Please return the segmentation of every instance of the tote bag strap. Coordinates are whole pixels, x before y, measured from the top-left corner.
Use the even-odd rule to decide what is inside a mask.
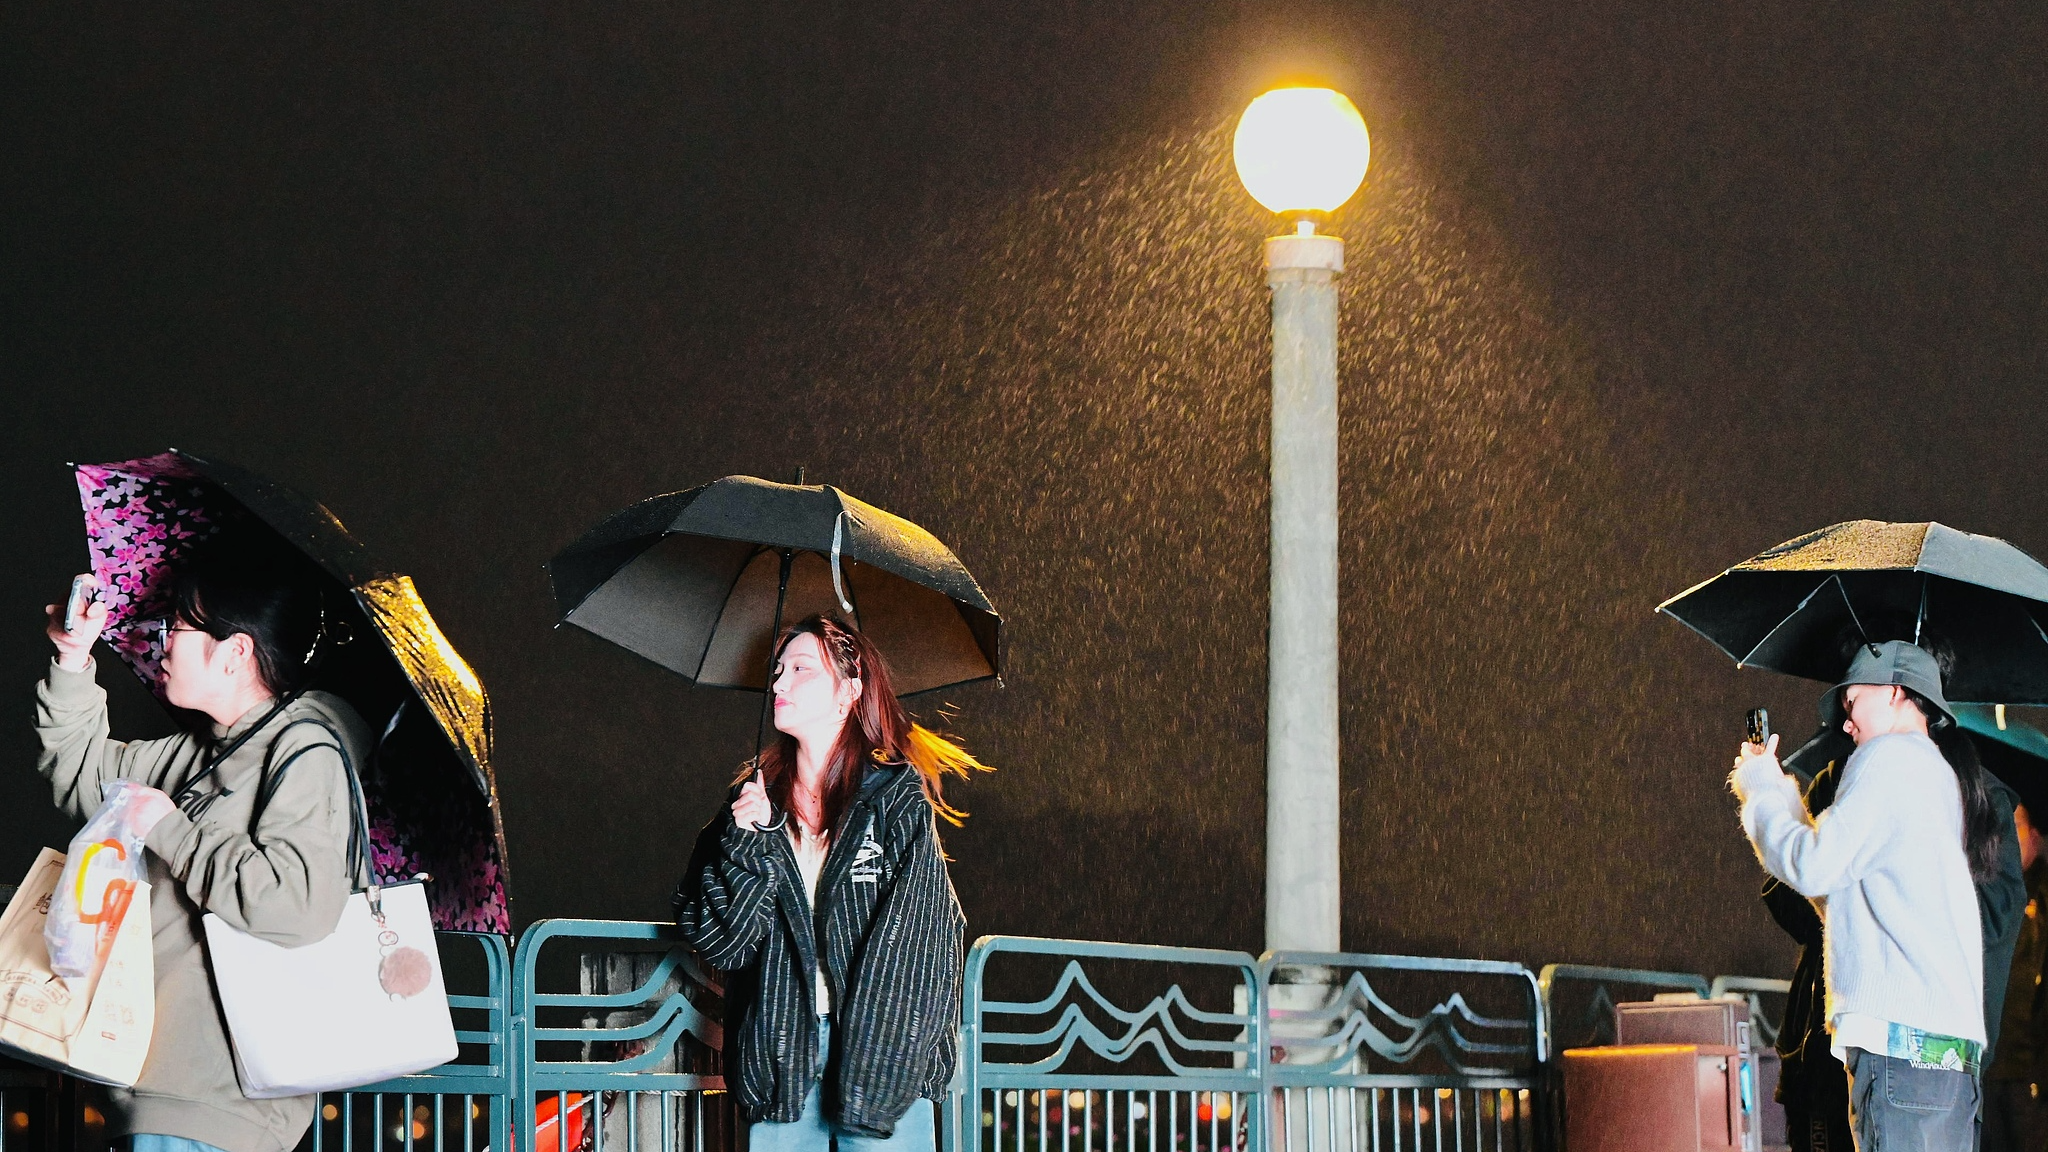
[[[262,790],[252,810],[251,831],[281,784],[288,769],[302,757],[315,750],[332,747],[340,756],[348,786],[351,815],[351,826],[346,868],[349,876],[367,895],[372,915],[382,922],[382,886],[373,870],[374,862],[367,816],[367,802],[358,774],[340,732],[322,718],[304,717],[287,724],[278,733],[278,739],[293,728],[304,724],[319,727],[333,737],[333,744],[316,743],[295,751],[274,769],[266,769]],[[405,712],[402,703],[386,726],[375,748],[379,753]]]

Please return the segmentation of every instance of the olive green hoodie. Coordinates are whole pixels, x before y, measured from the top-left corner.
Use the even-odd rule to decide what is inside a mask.
[[[135,1088],[114,1090],[109,1135],[159,1134],[193,1139],[233,1152],[290,1152],[313,1119],[314,1097],[251,1101],[242,1095],[206,957],[201,916],[210,911],[237,929],[285,946],[312,944],[332,933],[353,885],[347,873],[350,809],[346,779],[330,730],[340,734],[354,763],[363,764],[372,736],[349,704],[327,693],[309,692],[293,702],[198,785],[197,819],[174,810],[147,835],[157,1013],[150,1050]],[[105,698],[92,669],[67,672],[54,663],[37,693],[38,770],[52,782],[56,804],[73,818],[87,818],[100,806],[101,782],[131,778],[174,794],[202,771],[209,759],[271,711],[264,706],[211,733],[135,742],[109,740]],[[291,762],[251,828],[265,773],[308,746],[315,749]]]

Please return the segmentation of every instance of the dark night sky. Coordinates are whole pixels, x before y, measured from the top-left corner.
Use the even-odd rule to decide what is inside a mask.
[[[1374,129],[1373,173],[1332,227],[1350,241],[1343,352],[1346,946],[1774,974],[1790,955],[1753,898],[1758,876],[1721,783],[1745,706],[1768,702],[1787,732],[1811,723],[1813,687],[1735,670],[1651,607],[1661,598],[1767,545],[1842,518],[1936,519],[2048,552],[2035,484],[2042,430],[2048,10],[2036,4],[1477,3],[1277,4],[879,0],[866,4],[12,6],[0,15],[0,457],[13,562],[0,575],[0,674],[16,723],[0,736],[0,874],[68,835],[30,772],[29,690],[46,655],[35,612],[83,562],[75,498],[62,464],[180,447],[253,467],[323,499],[389,564],[409,573],[491,690],[519,916],[660,917],[683,847],[745,749],[750,700],[692,688],[580,633],[552,633],[542,560],[611,508],[734,472],[824,479],[925,524],[955,546],[1011,620],[1009,684],[954,691],[954,728],[1003,770],[959,792],[975,818],[947,839],[972,930],[1260,947],[1265,443],[1263,216],[1228,171],[1229,126],[1260,87],[1300,75],[1345,87]],[[111,674],[118,732],[165,729],[141,690]]]

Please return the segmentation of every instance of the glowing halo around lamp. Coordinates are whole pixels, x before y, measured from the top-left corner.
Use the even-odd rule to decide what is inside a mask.
[[[1254,99],[1241,117],[1233,142],[1235,165],[1245,187],[1260,204],[1276,213],[1308,210],[1330,212],[1342,205],[1360,187],[1370,161],[1369,131],[1357,109],[1345,95],[1328,88],[1277,88]]]

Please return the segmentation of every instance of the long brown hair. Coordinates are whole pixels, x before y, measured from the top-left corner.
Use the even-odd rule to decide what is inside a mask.
[[[914,722],[896,695],[888,665],[876,646],[857,630],[828,614],[813,615],[787,629],[776,641],[776,667],[790,642],[800,635],[817,636],[836,684],[852,677],[861,680],[862,691],[832,750],[820,799],[826,830],[833,830],[859,790],[868,763],[907,763],[918,773],[925,796],[936,814],[958,827],[968,814],[950,805],[943,797],[944,777],[993,770],[956,743]],[[785,813],[792,813],[797,743],[793,736],[782,734],[761,754],[759,764],[768,798]],[[755,765],[748,765],[741,778],[751,775]]]

